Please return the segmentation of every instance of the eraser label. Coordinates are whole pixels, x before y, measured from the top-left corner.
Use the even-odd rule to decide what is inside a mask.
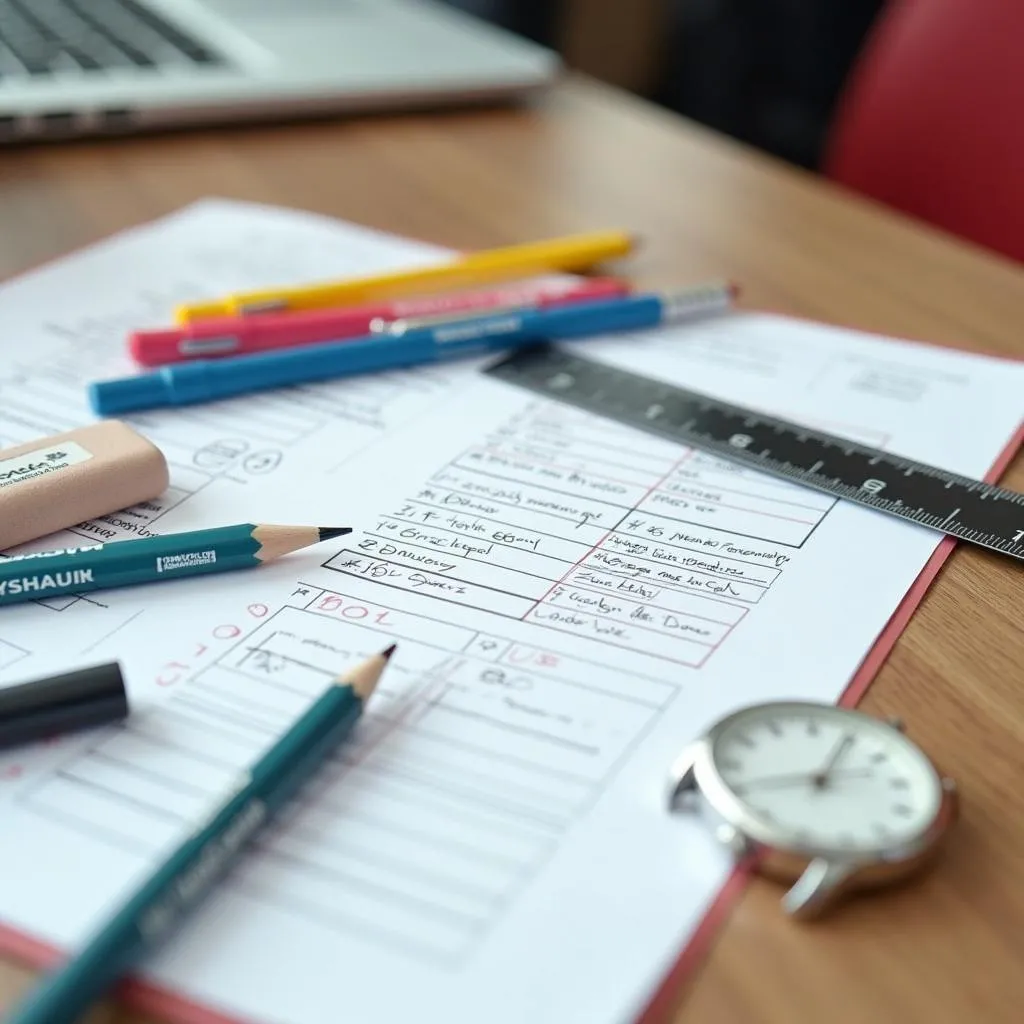
[[[93,454],[77,442],[67,441],[61,444],[38,449],[12,458],[0,460],[0,488],[5,487],[79,464],[92,459]]]

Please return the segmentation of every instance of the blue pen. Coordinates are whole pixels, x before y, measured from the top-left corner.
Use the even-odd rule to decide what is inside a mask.
[[[199,403],[271,388],[399,368],[513,348],[549,340],[562,340],[648,327],[729,307],[733,293],[730,285],[715,285],[678,292],[637,294],[554,307],[523,309],[402,329],[400,323],[383,333],[360,339],[325,343],[244,356],[167,365],[152,373],[92,383],[88,389],[92,408],[99,415],[114,415],[156,407]]]

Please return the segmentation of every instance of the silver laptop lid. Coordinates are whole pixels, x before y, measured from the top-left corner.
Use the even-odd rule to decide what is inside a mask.
[[[336,111],[375,109],[518,95],[549,83],[560,65],[553,53],[430,0],[37,0],[0,0],[0,139],[60,135]]]

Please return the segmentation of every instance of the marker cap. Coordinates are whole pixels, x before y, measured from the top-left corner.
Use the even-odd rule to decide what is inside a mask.
[[[0,689],[0,749],[69,732],[101,725],[124,719],[128,713],[128,699],[120,663],[112,662],[77,670]]]

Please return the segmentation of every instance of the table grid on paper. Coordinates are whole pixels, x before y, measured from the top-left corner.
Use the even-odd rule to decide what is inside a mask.
[[[835,503],[833,499],[554,403],[533,402],[479,445],[461,452],[330,561],[327,567],[396,587],[595,640],[618,651],[699,667],[729,636],[752,607],[760,602]]]
[[[347,745],[260,844],[260,854],[241,864],[231,884],[239,892],[328,929],[352,932],[414,955],[453,963],[468,953],[596,799],[615,771],[677,691],[671,685],[641,678],[624,681],[608,669],[444,621],[368,604],[340,593],[300,585],[288,606],[277,611],[220,659],[174,692],[157,710],[131,719],[21,795],[23,807],[101,841],[150,857],[179,839],[206,809],[337,673],[393,641],[400,647],[353,742]]]
[[[11,641],[6,639],[0,639],[0,671],[13,666],[24,658],[28,657],[30,653],[18,645]]]

